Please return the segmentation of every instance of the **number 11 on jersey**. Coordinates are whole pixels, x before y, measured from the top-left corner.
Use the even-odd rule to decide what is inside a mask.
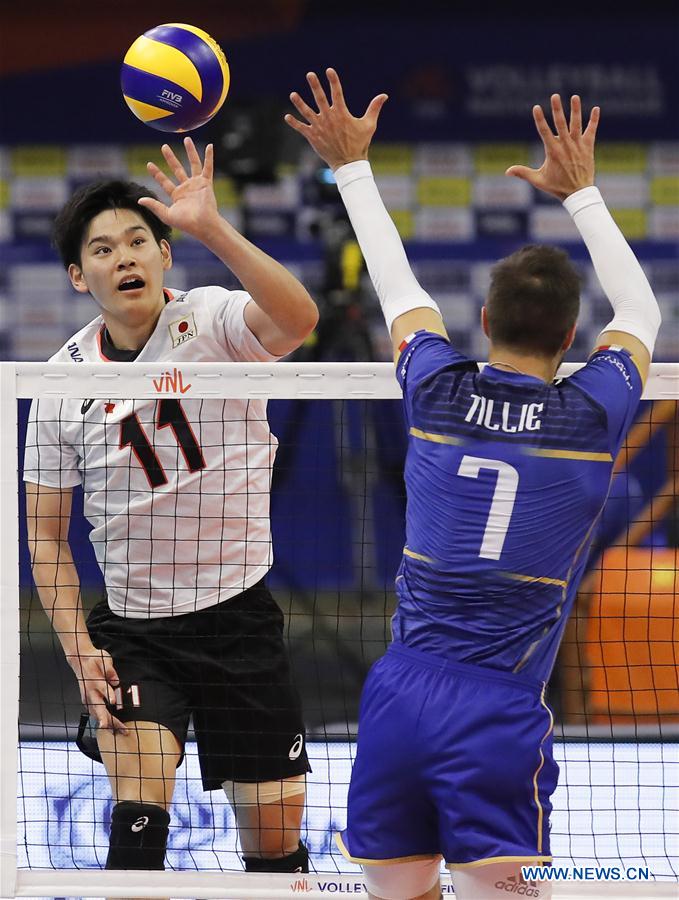
[[[130,696],[132,706],[136,708],[140,707],[141,703],[139,687],[137,684],[132,684],[125,692],[125,694]],[[123,697],[123,690],[121,686],[114,689],[115,702],[116,710],[122,710],[125,705]]]
[[[189,472],[193,473],[205,468],[206,464],[200,447],[179,400],[170,398],[157,401],[156,429],[170,427],[183,454]],[[129,445],[146,474],[152,489],[168,483],[168,479],[159,458],[150,442],[136,413],[132,413],[121,420],[119,450]]]

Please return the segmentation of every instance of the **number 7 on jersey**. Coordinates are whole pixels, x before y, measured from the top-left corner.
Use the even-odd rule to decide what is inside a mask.
[[[497,471],[497,478],[479,554],[481,558],[498,560],[502,552],[515,502],[519,479],[519,472],[507,462],[479,457],[463,455],[457,474],[464,477],[477,479],[482,469]]]

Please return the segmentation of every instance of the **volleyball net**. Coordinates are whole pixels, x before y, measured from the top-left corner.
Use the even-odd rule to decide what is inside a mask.
[[[159,365],[1,363],[0,368],[1,603],[0,608],[0,894],[4,896],[282,897],[364,892],[360,868],[343,859],[332,838],[345,825],[347,792],[355,746],[360,689],[370,666],[386,648],[395,600],[393,581],[403,548],[405,499],[403,473],[406,445],[399,390],[391,364],[193,364],[167,370]],[[165,873],[104,871],[113,798],[104,767],[80,753],[75,743],[82,707],[77,682],[42,607],[31,573],[22,472],[30,401],[40,399],[58,411],[53,434],[82,423],[94,405],[110,411],[116,430],[103,442],[118,452],[128,446],[131,464],[146,469],[151,531],[130,523],[128,563],[140,566],[154,539],[190,549],[196,529],[187,515],[154,524],[154,484],[165,470],[194,465],[192,442],[208,433],[200,417],[218,401],[240,399],[248,412],[268,400],[268,421],[279,442],[270,497],[274,563],[267,582],[283,611],[294,680],[302,698],[311,766],[302,836],[309,849],[311,872],[306,877],[244,874],[233,814],[222,791],[203,792],[192,730],[176,779]],[[646,871],[655,896],[676,890],[679,874],[679,512],[679,365],[655,364],[634,426],[616,462],[610,492],[548,694],[555,713],[555,756],[562,770],[552,816],[552,853],[558,866]],[[74,490],[69,540],[86,612],[103,598],[100,561],[109,564],[116,551],[112,541],[91,538],[78,489]],[[221,482],[252,484],[254,473],[233,470]],[[221,441],[234,443],[236,425],[221,415]],[[194,404],[200,423],[185,431],[180,414]],[[54,469],[47,448],[35,447],[34,459]],[[147,427],[147,419],[164,433],[162,447]],[[116,484],[117,502],[125,502],[125,485]],[[104,454],[102,490],[109,484]],[[625,896],[622,884],[608,896]]]

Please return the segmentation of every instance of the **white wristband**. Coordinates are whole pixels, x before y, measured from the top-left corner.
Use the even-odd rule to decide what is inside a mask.
[[[563,205],[572,217],[588,207],[599,203],[603,205],[604,201],[599,189],[593,185],[581,189],[568,196],[563,202]]]
[[[348,163],[335,170],[334,175],[340,193],[351,183],[362,178],[374,178],[369,160],[365,160],[359,160]]]

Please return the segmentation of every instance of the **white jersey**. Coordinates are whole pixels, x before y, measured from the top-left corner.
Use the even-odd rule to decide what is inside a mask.
[[[268,428],[265,399],[94,400],[48,398],[33,401],[26,440],[24,480],[63,489],[82,484],[85,516],[93,527],[90,538],[105,581],[110,607],[117,615],[133,618],[152,618],[189,613],[226,600],[258,582],[273,564],[268,501],[277,441]],[[245,292],[205,286],[185,293],[165,291],[170,298],[137,361],[173,365],[188,361],[275,361],[245,324],[244,310],[251,297]],[[49,361],[92,362],[106,360],[102,349],[103,319],[99,316],[71,338]]]

